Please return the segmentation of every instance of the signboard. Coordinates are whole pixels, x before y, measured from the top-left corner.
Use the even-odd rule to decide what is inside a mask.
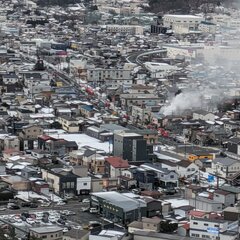
[[[215,227],[208,227],[207,230],[207,232],[215,234],[219,234],[219,228]]]

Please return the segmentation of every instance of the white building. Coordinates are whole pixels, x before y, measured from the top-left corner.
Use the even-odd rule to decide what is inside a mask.
[[[91,82],[97,84],[95,85],[104,84],[109,87],[113,87],[123,86],[130,87],[133,83],[132,75],[130,70],[120,69],[109,69],[98,68],[94,69],[88,69],[87,72],[87,78],[88,82]]]
[[[174,45],[164,45],[164,47],[167,51],[167,56],[170,58],[176,59],[180,58],[184,58],[187,60],[195,59],[200,51],[201,52],[202,52],[203,46],[190,44],[186,45],[187,44],[178,44]]]
[[[172,30],[176,33],[181,34],[193,32],[198,31],[198,27],[201,22],[204,21],[204,17],[192,15],[174,15],[168,14],[163,16],[163,23],[165,27],[172,28]]]
[[[150,62],[145,62],[144,64],[146,68],[150,71],[152,79],[153,78],[163,78],[167,76],[171,75],[176,72],[179,68],[176,66],[170,65],[166,63]]]
[[[90,192],[91,188],[91,177],[83,177],[81,178],[77,178],[77,182],[76,189],[77,194],[85,194]]]
[[[225,220],[200,218],[193,218],[193,216],[190,220],[190,237],[195,237],[203,239],[210,239],[214,240],[216,239],[223,240],[227,239],[228,240],[235,240],[238,234],[237,230],[238,224],[235,222],[230,222]],[[233,229],[234,230],[236,231],[234,233]]]
[[[142,26],[134,25],[106,25],[106,30],[107,32],[116,33],[129,33],[138,35],[142,35],[143,33],[143,28]]]

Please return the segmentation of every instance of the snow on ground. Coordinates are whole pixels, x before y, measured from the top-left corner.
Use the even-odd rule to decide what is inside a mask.
[[[60,138],[64,139],[68,141],[75,141],[80,149],[81,147],[86,146],[90,146],[90,147],[105,151],[107,153],[109,153],[109,142],[102,142],[99,140],[95,138],[93,138],[85,134],[50,134],[50,136],[57,139]],[[110,151],[112,151],[112,144],[110,144]]]
[[[164,201],[167,202],[171,203],[172,208],[175,209],[173,208],[178,208],[184,206],[188,206],[189,204],[189,200],[183,199],[168,199]]]
[[[28,201],[31,199],[41,199],[47,202],[49,202],[49,200],[53,201],[54,202],[58,202],[62,200],[62,199],[54,194],[50,193],[49,196],[50,197],[43,196],[31,191],[18,191],[18,195],[17,193],[16,198],[20,199],[27,202]]]

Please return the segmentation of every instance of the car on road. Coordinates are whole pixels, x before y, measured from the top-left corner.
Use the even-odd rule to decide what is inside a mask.
[[[17,205],[10,205],[8,208],[11,210],[17,210],[21,208]]]
[[[90,208],[89,211],[91,213],[98,213],[98,209],[96,208]]]
[[[61,206],[67,204],[65,202],[61,201],[59,201],[59,203],[58,201],[56,205]]]
[[[31,205],[31,203],[29,202],[23,202],[22,204],[21,202],[21,207],[30,207]]]
[[[90,203],[90,199],[88,198],[86,198],[82,200],[82,203]]]
[[[51,203],[47,202],[46,203],[42,203],[41,206],[42,207],[49,207]]]

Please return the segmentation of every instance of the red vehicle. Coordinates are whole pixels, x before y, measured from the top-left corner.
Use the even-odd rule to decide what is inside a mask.
[[[91,87],[87,87],[86,90],[86,91],[88,94],[89,95],[94,95],[94,92],[92,88]]]
[[[158,131],[159,135],[163,137],[169,137],[169,132],[163,129],[164,128],[159,128]]]

